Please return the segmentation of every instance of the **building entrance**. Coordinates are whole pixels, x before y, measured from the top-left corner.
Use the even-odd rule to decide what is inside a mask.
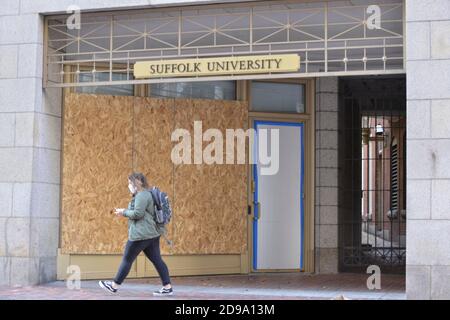
[[[366,268],[370,265],[378,265],[385,272],[404,272],[406,256],[406,98],[405,78],[367,78],[365,79],[346,79],[340,81],[339,125],[340,129],[339,142],[339,165],[341,169],[339,179],[339,219],[340,267],[341,271],[353,271]]]
[[[256,120],[253,125],[256,131],[256,138],[252,149],[257,163],[253,165],[254,186],[253,193],[253,202],[255,209],[253,225],[253,270],[285,269],[292,270],[303,270],[304,200],[304,123],[263,121]],[[261,148],[266,149],[266,145],[271,154],[271,167],[267,169],[267,163],[260,152]],[[278,160],[272,156],[278,153]],[[276,134],[269,134],[275,130]]]

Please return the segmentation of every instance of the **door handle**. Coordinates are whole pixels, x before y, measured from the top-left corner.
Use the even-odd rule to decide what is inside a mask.
[[[254,218],[255,220],[259,220],[261,217],[261,207],[260,202],[256,202],[258,203],[254,203],[255,208],[254,209]],[[256,214],[257,211],[257,216]]]

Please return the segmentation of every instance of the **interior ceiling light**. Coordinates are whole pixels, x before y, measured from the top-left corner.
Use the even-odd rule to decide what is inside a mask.
[[[379,123],[376,127],[376,134],[380,135],[384,133],[384,129],[382,125],[380,124]]]

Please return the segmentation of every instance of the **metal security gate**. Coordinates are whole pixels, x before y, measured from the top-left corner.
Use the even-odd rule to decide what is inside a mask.
[[[340,271],[363,271],[370,265],[378,265],[383,272],[404,272],[406,254],[406,87],[404,78],[363,78],[356,79],[349,78],[340,80],[339,123],[339,223]]]

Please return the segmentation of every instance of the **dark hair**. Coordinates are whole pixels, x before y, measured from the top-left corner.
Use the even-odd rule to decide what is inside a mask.
[[[147,189],[149,186],[146,178],[144,174],[136,172],[135,172],[130,175],[129,175],[128,179],[134,183],[132,184],[134,184],[136,180],[140,181],[142,185],[143,188]]]

